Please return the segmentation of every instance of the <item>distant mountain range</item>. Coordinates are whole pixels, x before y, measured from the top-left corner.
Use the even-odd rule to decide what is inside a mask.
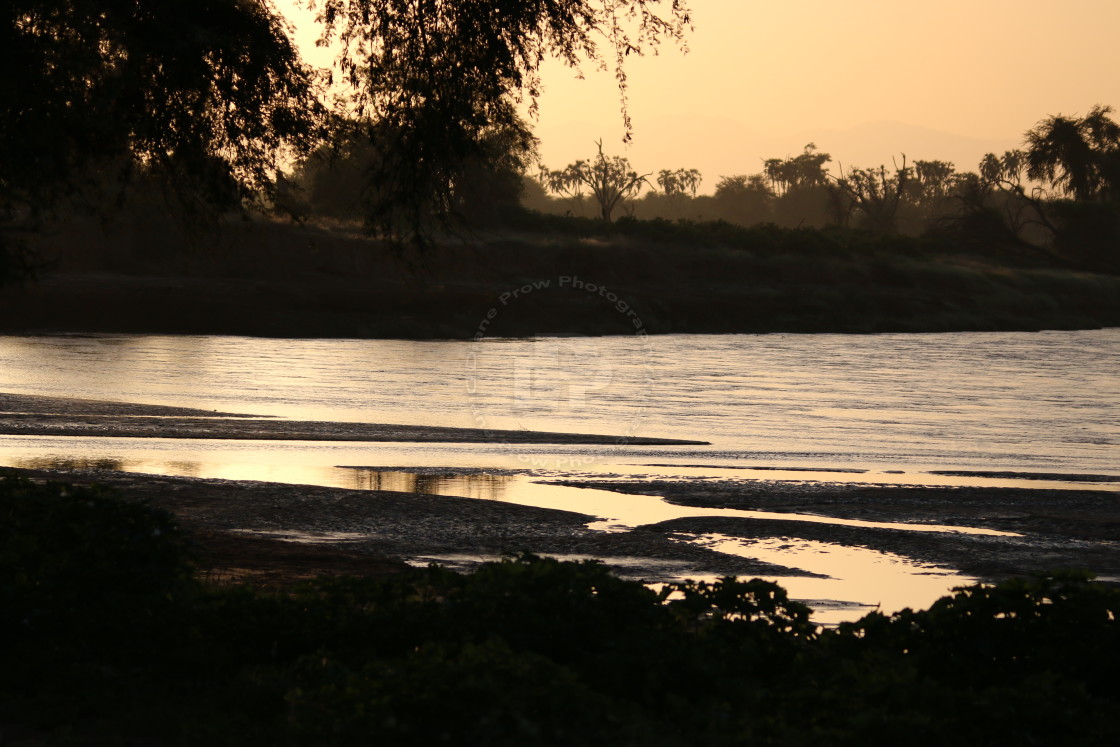
[[[627,156],[636,169],[654,173],[663,168],[698,168],[704,176],[701,192],[710,192],[723,175],[759,173],[765,159],[797,155],[808,142],[831,155],[830,173],[838,174],[841,167],[891,165],[894,158],[900,165],[903,153],[911,163],[915,160],[944,160],[953,162],[960,171],[972,171],[986,152],[1000,153],[1020,145],[1020,134],[1003,139],[979,138],[896,121],[867,122],[847,129],[820,128],[779,135],[756,132],[744,123],[725,117],[679,115],[675,116],[635,120],[634,142],[627,148],[616,138],[617,122],[605,127],[588,122],[571,121],[539,130],[542,160],[552,168],[559,168],[579,158],[590,158],[595,152],[594,140],[602,138],[607,153]]]

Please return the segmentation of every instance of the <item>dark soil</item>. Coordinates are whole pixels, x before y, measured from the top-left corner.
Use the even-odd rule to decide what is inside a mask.
[[[792,537],[875,549],[947,566],[968,574],[993,579],[1065,568],[1087,569],[1102,576],[1120,576],[1120,493],[1112,491],[960,487],[898,486],[825,483],[794,483],[726,480],[669,482],[562,481],[558,484],[659,496],[678,505],[804,514],[872,522],[969,527],[1011,533],[1017,536],[997,536],[956,532],[919,532],[900,529],[849,526],[799,521],[712,517],[684,518],[658,524],[654,528],[665,532],[716,533],[745,538]]]
[[[494,442],[516,444],[566,444],[699,445],[707,442],[662,438],[560,433],[532,431],[358,423],[298,421],[219,413],[181,408],[67,398],[21,395],[0,393],[0,435],[213,439],[383,442]]]

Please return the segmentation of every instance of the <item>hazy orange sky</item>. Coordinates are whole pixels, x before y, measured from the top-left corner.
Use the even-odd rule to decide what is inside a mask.
[[[623,146],[618,93],[611,76],[586,67],[583,81],[562,65],[549,62],[542,73],[546,88],[535,130],[541,141],[541,160],[555,168],[594,153],[594,140],[603,138],[607,150],[627,156],[642,171],[684,167],[702,170],[705,192],[723,175],[758,172],[763,158],[795,154],[810,140],[846,166],[887,163],[904,151],[909,158],[953,160],[962,169],[972,169],[984,152],[1018,146],[1023,132],[1049,113],[1079,114],[1098,103],[1120,105],[1120,0],[910,0],[785,0],[767,3],[732,0],[690,0],[694,26],[687,55],[666,46],[659,55],[630,60],[630,109],[634,123],[634,144]],[[310,36],[305,18],[293,17],[302,33]],[[277,0],[284,13],[297,0]]]

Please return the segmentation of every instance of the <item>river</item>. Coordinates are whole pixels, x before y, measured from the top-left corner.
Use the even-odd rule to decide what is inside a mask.
[[[1051,332],[848,335],[697,335],[535,338],[470,341],[314,340],[206,336],[68,335],[0,337],[0,391],[148,403],[297,419],[580,432],[703,440],[711,445],[685,447],[472,445],[238,442],[0,436],[0,466],[98,464],[132,471],[345,486],[415,489],[424,469],[478,467],[477,474],[422,480],[425,490],[593,512],[607,525],[630,526],[663,514],[667,504],[652,498],[636,513],[606,492],[538,485],[539,478],[572,475],[717,479],[754,473],[766,479],[1116,489],[1120,484],[1084,482],[1077,475],[1116,473],[1120,442],[1120,329]],[[487,470],[528,470],[532,475],[487,476]],[[1026,479],[1031,473],[1068,474],[1071,478]],[[995,478],[970,472],[1006,472]]]

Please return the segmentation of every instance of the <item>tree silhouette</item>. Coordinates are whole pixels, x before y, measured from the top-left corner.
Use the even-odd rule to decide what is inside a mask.
[[[928,208],[933,207],[949,197],[955,186],[957,174],[953,163],[939,160],[914,160],[913,172],[916,202]]]
[[[674,213],[679,214],[687,199],[694,199],[702,180],[702,176],[698,169],[682,169],[677,170],[663,169],[657,173],[656,182]],[[650,193],[647,198],[654,194]]]
[[[250,0],[11,0],[0,7],[0,104],[0,251],[10,255],[0,265],[19,259],[19,236],[51,214],[65,200],[73,202],[81,193],[110,186],[115,190],[142,177],[149,186],[155,179],[182,205],[194,211],[267,204],[275,190],[275,172],[287,150],[304,151],[316,140],[321,112],[314,74],[301,62],[282,21],[267,2]]]
[[[324,111],[315,74],[301,62],[285,26],[269,0],[13,0],[0,6],[0,60],[8,73],[0,79],[0,245],[9,245],[14,222],[27,224],[89,183],[117,184],[137,176],[166,175],[164,182],[184,203],[197,207],[266,206],[275,194],[277,168],[291,153],[305,153],[317,146]],[[625,58],[670,40],[680,42],[691,21],[683,0],[551,0],[547,3],[506,0],[309,0],[318,11],[325,41],[339,40],[341,74],[353,87],[351,97],[339,103],[341,116],[371,123],[366,132],[379,156],[370,172],[370,226],[390,236],[419,237],[437,219],[465,206],[478,173],[496,173],[531,136],[515,107],[525,97],[534,105],[540,91],[539,68],[545,57],[556,57],[575,67],[582,61],[615,69],[627,131]],[[495,141],[512,138],[519,147],[495,147]]]
[[[631,166],[627,158],[616,156],[605,156],[602,141],[597,141],[597,155],[590,161],[581,160],[569,165],[562,170],[552,171],[542,168],[541,180],[546,189],[555,193],[575,197],[580,196],[586,186],[600,208],[600,217],[607,222],[611,222],[614,210],[626,200],[632,199],[638,195],[643,187],[648,185],[649,174],[638,174]]]
[[[663,169],[658,174],[656,181],[666,196],[670,197],[688,195],[694,197],[702,181],[701,173],[696,169],[683,169],[673,170]]]
[[[747,225],[769,221],[771,217],[771,206],[776,196],[767,184],[766,178],[763,174],[723,176],[715,187],[713,197],[720,217],[726,220]]]
[[[779,197],[792,190],[824,185],[828,183],[827,169],[823,166],[832,159],[828,153],[819,152],[814,143],[809,143],[804,148],[802,153],[795,157],[788,157],[784,159],[769,159],[764,162],[764,173],[773,190]]]
[[[341,47],[339,64],[354,92],[349,105],[361,116],[386,125],[370,134],[386,139],[376,149],[387,156],[370,176],[378,186],[371,205],[371,227],[389,236],[421,240],[432,217],[445,220],[453,211],[454,195],[465,162],[490,157],[483,144],[491,129],[525,128],[516,115],[515,102],[527,98],[533,113],[541,89],[538,70],[545,57],[555,57],[576,68],[584,59],[603,67],[610,58],[622,97],[622,114],[627,133],[631,127],[625,101],[626,83],[623,60],[668,39],[680,41],[690,19],[684,2],[674,0],[659,14],[660,0],[551,0],[545,2],[454,0],[323,0],[317,3],[325,41],[337,41]]]
[[[8,209],[44,209],[96,170],[110,168],[126,173],[139,169],[172,174],[170,182],[181,195],[228,204],[231,200],[256,199],[271,192],[276,168],[284,148],[310,145],[321,109],[316,99],[314,75],[301,62],[283,23],[268,3],[239,0],[194,0],[188,3],[159,0],[13,0],[0,9],[0,59],[8,72],[0,78],[0,205]]]
[[[1084,117],[1051,116],[1040,122],[1025,134],[1027,172],[1030,178],[1048,182],[1055,188],[1077,200],[1091,200],[1100,196],[1108,187],[1116,185],[1108,180],[1114,178],[1120,145],[1120,125],[1111,119],[1112,107],[1097,105]]]
[[[906,158],[903,154],[902,167],[896,166],[892,174],[882,165],[877,169],[852,168],[845,176],[841,168],[841,176],[835,180],[835,188],[849,200],[852,207],[863,214],[865,223],[868,228],[892,234],[897,231],[896,218],[912,178],[912,169],[906,165]]]

